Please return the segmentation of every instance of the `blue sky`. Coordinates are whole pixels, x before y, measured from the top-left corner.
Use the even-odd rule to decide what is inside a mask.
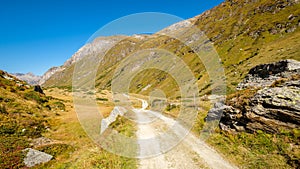
[[[127,15],[144,12],[160,12],[175,15],[183,19],[187,19],[200,14],[205,11],[221,3],[224,0],[128,0],[56,0],[2,0],[0,3],[0,54],[1,58],[0,65],[0,69],[13,73],[18,72],[26,73],[31,72],[41,75],[51,67],[61,65],[77,51],[99,28],[114,20]],[[154,32],[163,28],[171,24],[176,21],[169,20],[148,28],[150,31]],[[133,27],[127,26],[121,33],[132,34]]]

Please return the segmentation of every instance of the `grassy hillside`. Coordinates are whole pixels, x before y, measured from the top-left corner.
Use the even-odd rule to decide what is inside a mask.
[[[44,152],[50,154],[54,157],[50,162],[33,167],[36,168],[81,168],[86,165],[89,168],[136,168],[136,163],[135,159],[131,159],[118,156],[108,152],[96,146],[83,130],[78,120],[72,105],[70,91],[59,89],[51,89],[45,92],[47,95],[39,93],[34,91],[34,87],[30,86],[25,82],[19,80],[0,70],[0,164],[1,168],[21,168],[26,167],[23,161],[26,153],[22,151],[26,148],[33,148]],[[116,130],[129,136],[133,136],[134,130],[134,126],[125,119],[117,119],[115,126]],[[99,100],[99,108],[106,114],[110,112],[113,104],[108,100],[109,96],[102,94]]]
[[[105,150],[95,143],[86,133],[79,121],[72,102],[72,93],[66,89],[52,88],[44,91],[47,95],[52,96],[64,101],[66,107],[66,111],[58,116],[52,118],[59,123],[53,127],[54,129],[44,134],[44,136],[55,140],[59,140],[67,145],[71,145],[74,149],[71,153],[66,153],[47,163],[35,168],[71,168],[69,169],[78,168],[103,168],[122,169],[133,168],[133,169],[137,167],[136,159],[132,159],[116,155]],[[135,129],[134,125],[129,120],[123,119],[119,119],[111,125],[118,131],[123,134],[129,137],[134,137],[134,133]],[[111,102],[111,95],[107,92],[103,91],[97,98],[99,107],[104,116],[107,116],[113,108],[113,104]]]
[[[213,9],[191,19],[190,20],[199,30],[204,31],[206,35],[213,43],[220,57],[225,70],[227,80],[228,92],[230,93],[234,91],[236,86],[243,78],[247,73],[250,68],[258,64],[275,61],[283,59],[294,59],[299,60],[299,36],[300,4],[294,1],[278,0],[274,1],[268,0],[262,1],[226,1]],[[211,89],[210,79],[203,64],[191,50],[189,47],[185,46],[179,41],[163,35],[155,34],[141,39],[134,37],[130,37],[123,40],[112,48],[105,56],[99,67],[96,80],[96,86],[100,89],[106,89],[110,88],[112,77],[116,68],[122,59],[138,51],[149,49],[164,49],[175,54],[184,60],[191,70],[198,81],[201,95],[209,93]],[[137,76],[131,85],[131,91],[147,95],[147,91],[140,92],[145,87],[150,84],[148,91],[150,91],[154,88],[161,88],[169,95],[175,98],[179,95],[178,90],[174,85],[169,85],[175,82],[162,72],[160,74],[155,70],[146,70]],[[46,82],[43,86],[72,86],[72,75],[74,68],[73,64],[65,70],[57,73]],[[84,61],[89,63],[89,58]],[[189,35],[193,35],[192,31]],[[156,77],[154,79],[148,77]]]
[[[276,61],[283,59],[291,59],[300,60],[300,56],[299,49],[300,49],[299,38],[300,4],[295,1],[279,0],[243,1],[245,0],[229,0],[214,8],[195,18],[195,25],[197,25],[199,29],[204,30],[206,34],[214,44],[222,60],[222,62],[225,68],[229,89],[234,90],[237,83],[241,81],[251,68],[258,64]]]
[[[0,165],[4,168],[18,168],[23,167],[22,159],[23,155],[22,151],[24,148],[33,147],[29,144],[30,140],[41,137],[43,133],[50,129],[55,122],[51,120],[50,116],[56,116],[61,111],[65,110],[64,104],[58,100],[44,95],[34,91],[32,86],[30,86],[24,82],[13,77],[2,71],[0,71],[0,142]]]

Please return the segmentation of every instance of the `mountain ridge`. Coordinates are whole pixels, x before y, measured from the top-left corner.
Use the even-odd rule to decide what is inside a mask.
[[[203,65],[200,60],[195,59],[197,56],[187,47],[182,46],[179,42],[169,37],[165,37],[161,35],[164,31],[171,32],[175,32],[181,29],[191,31],[189,27],[185,28],[186,23],[190,23],[206,35],[209,41],[211,41],[218,53],[225,70],[227,85],[227,90],[229,93],[235,91],[236,85],[247,75],[247,70],[259,64],[276,61],[284,59],[292,59],[299,60],[299,45],[297,42],[300,36],[299,30],[300,20],[300,6],[298,0],[278,0],[274,1],[266,0],[262,1],[248,0],[242,1],[228,0],[216,7],[190,19],[172,25],[160,31],[155,34],[146,36],[141,39],[131,36],[127,37],[120,42],[107,53],[102,64],[105,68],[99,68],[96,79],[96,85],[102,89],[110,87],[110,80],[113,74],[113,70],[121,59],[139,50],[154,48],[168,50],[183,59],[191,68],[195,76],[198,80],[201,95],[207,94],[211,92],[213,86],[209,81],[209,77]],[[66,66],[63,72],[54,73],[43,85],[46,86],[72,86],[72,80],[71,79],[75,61],[70,66]],[[148,77],[135,83],[132,90],[139,93],[147,84],[152,83],[152,86],[167,86],[168,81],[160,80],[149,82],[152,73],[149,71],[143,74]],[[158,79],[166,79],[163,74],[158,72]],[[150,87],[148,91],[141,92],[145,94],[153,89]],[[178,94],[174,91],[168,93],[174,93],[174,97]],[[280,51],[273,50],[280,46]],[[286,45],[280,45],[282,43]]]
[[[35,85],[39,84],[40,80],[42,76],[40,76],[36,75],[31,72],[27,72],[29,73],[9,73],[12,75],[16,77],[21,80],[25,81],[29,84],[31,85]]]

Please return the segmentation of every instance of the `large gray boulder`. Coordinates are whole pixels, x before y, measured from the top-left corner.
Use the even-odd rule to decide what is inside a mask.
[[[285,60],[274,63],[257,66],[250,70],[248,77],[238,86],[249,89],[242,91],[234,97],[228,100],[225,105],[213,108],[210,112],[208,117],[212,115],[212,112],[222,112],[220,123],[220,128],[229,131],[248,131],[253,132],[258,130],[262,130],[271,133],[276,133],[283,129],[291,129],[300,128],[300,62],[293,60]],[[255,94],[248,96],[250,94],[249,90]]]
[[[53,158],[53,156],[43,152],[29,148],[28,148],[23,151],[27,152],[26,157],[24,159],[24,164],[28,167],[32,167],[39,164],[45,163],[49,161]]]
[[[283,86],[270,88],[265,88],[258,91],[255,95],[250,101],[250,106],[248,111],[246,115],[250,121],[246,127],[250,130],[258,130],[256,129],[264,130],[270,132],[278,132],[282,128],[289,128],[291,129],[300,127],[300,79],[295,81],[290,81],[287,83],[283,84]],[[287,84],[291,84],[291,82],[295,84],[290,86]]]

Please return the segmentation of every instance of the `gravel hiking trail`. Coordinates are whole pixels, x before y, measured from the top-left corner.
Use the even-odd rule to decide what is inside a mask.
[[[141,158],[139,161],[139,169],[191,169],[202,168],[225,169],[233,169],[238,168],[224,159],[213,149],[204,142],[189,132],[187,136],[176,146],[166,153],[162,153],[158,156],[146,158]],[[138,153],[141,157],[145,157],[148,154],[155,152],[159,152],[160,150],[159,140],[155,140],[155,136],[163,133],[165,129],[172,126],[176,121],[173,119],[165,116],[160,113],[145,109],[148,107],[148,103],[145,100],[139,99],[142,103],[142,108],[133,110],[136,114],[137,119],[140,123],[138,124],[137,135],[138,140],[154,138],[150,145],[145,142],[138,141],[139,148]]]

